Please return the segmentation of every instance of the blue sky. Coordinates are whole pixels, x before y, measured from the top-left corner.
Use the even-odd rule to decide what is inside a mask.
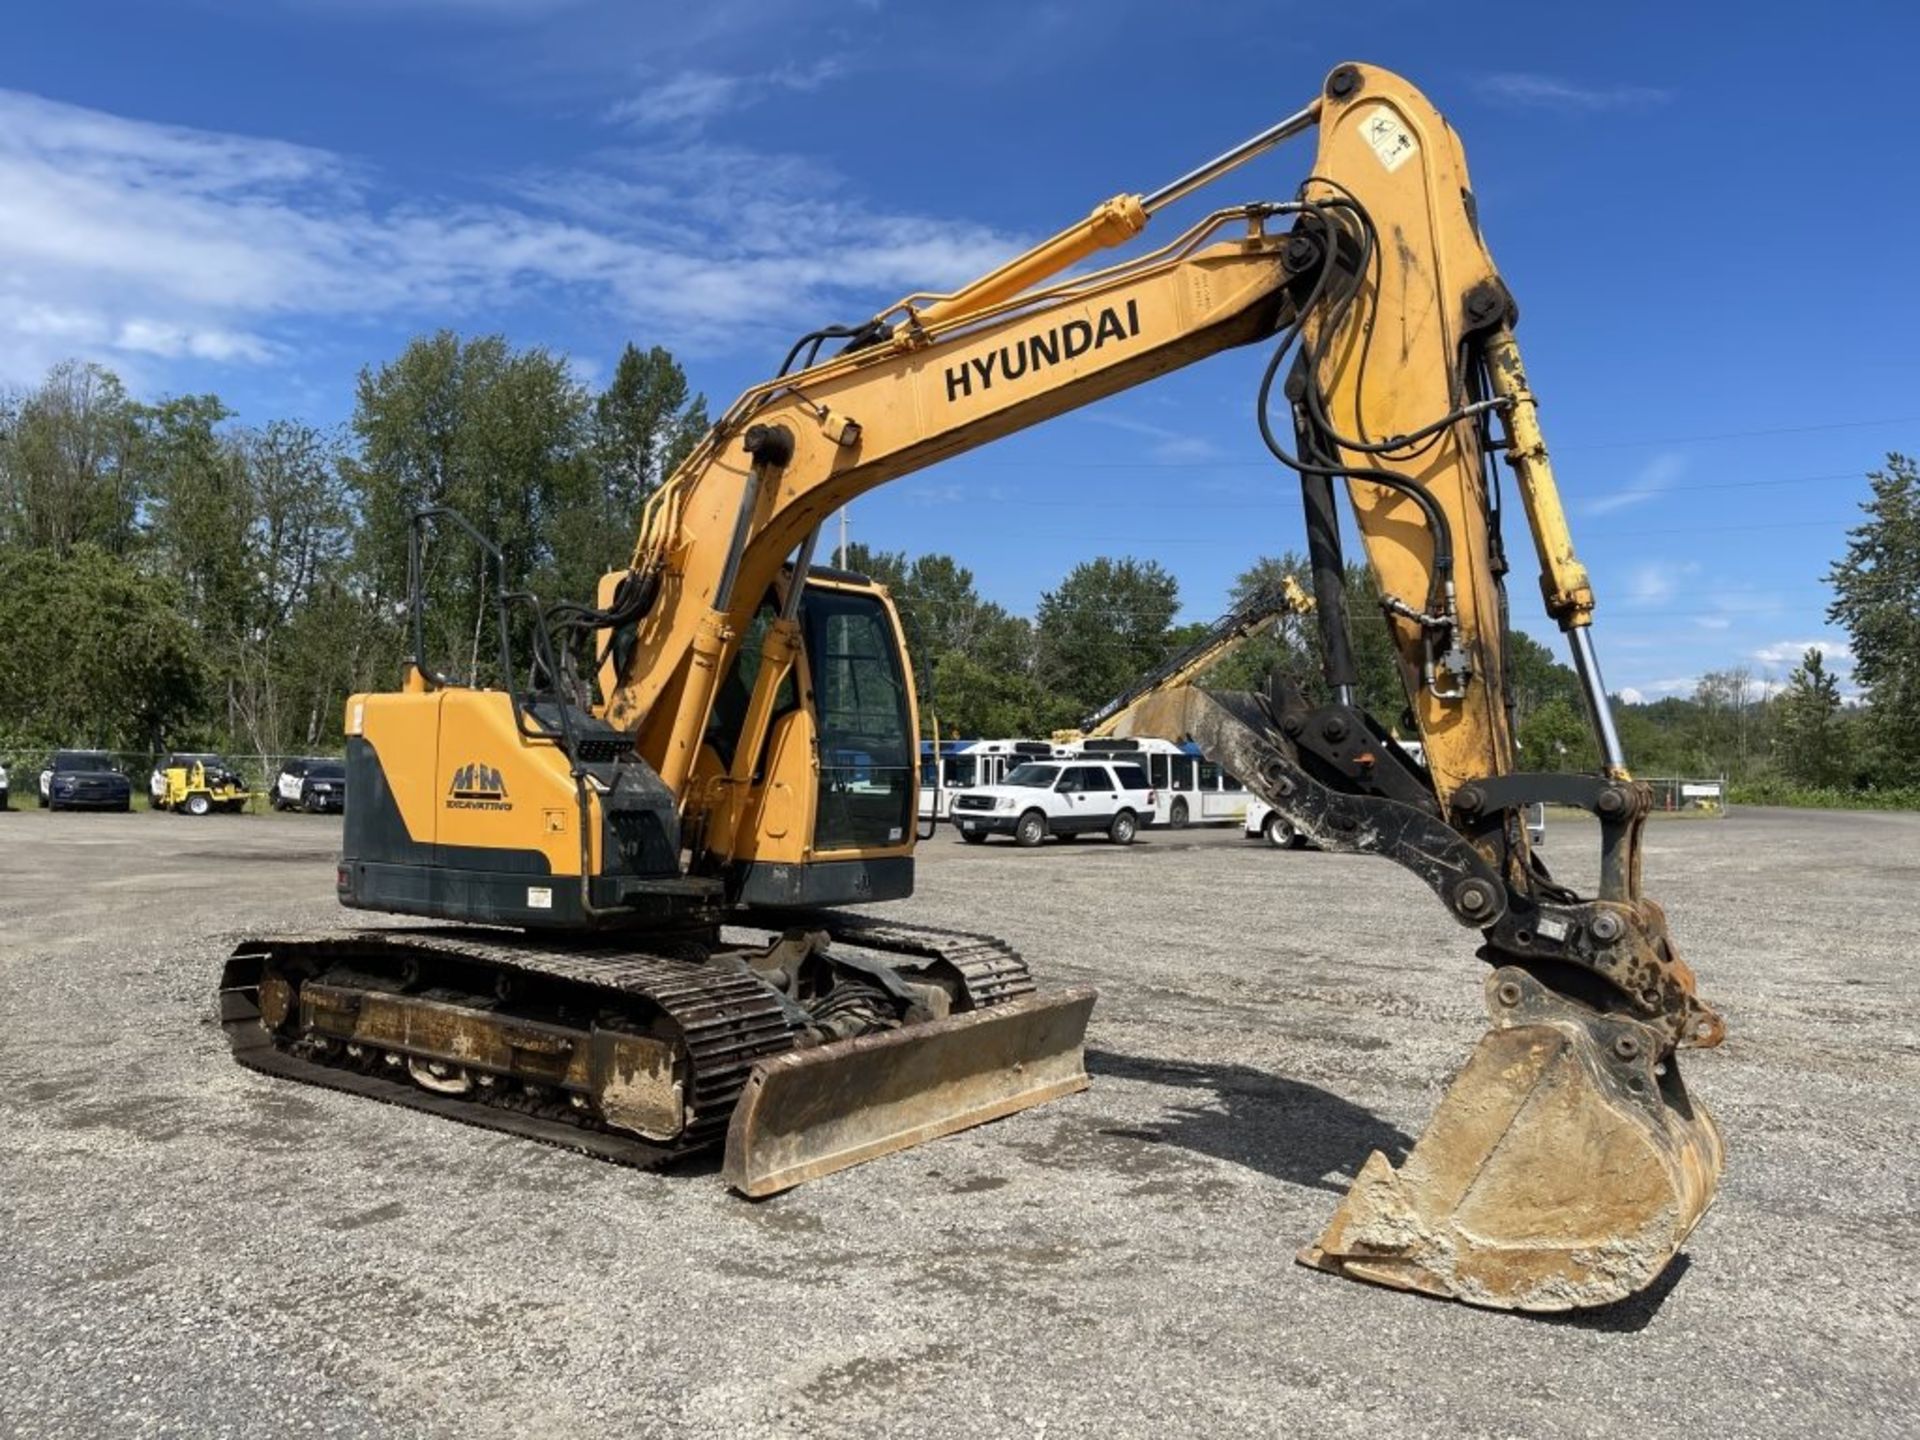
[[[21,9],[0,49],[0,384],[26,384],[66,354],[107,362],[144,394],[213,388],[248,418],[343,419],[356,370],[442,324],[564,351],[591,382],[629,339],[672,346],[716,407],[776,367],[792,336],[819,323],[862,319],[908,291],[959,283],[1120,191],[1145,191],[1301,105],[1337,61],[1361,58],[1394,67],[1426,89],[1465,139],[1488,239],[1523,312],[1520,332],[1580,542],[1602,598],[1598,633],[1611,685],[1652,698],[1733,663],[1780,678],[1809,641],[1834,643],[1822,579],[1886,450],[1920,450],[1911,75],[1920,21],[1900,5],[1433,5],[1143,4],[570,0],[128,0]],[[1187,618],[1209,617],[1251,559],[1301,544],[1296,487],[1260,451],[1250,412],[1261,355],[1249,350],[1211,362],[889,487],[854,507],[854,536],[881,547],[948,550],[974,569],[986,594],[1022,613],[1076,561],[1101,553],[1157,558],[1180,577]],[[1208,191],[1204,206],[1290,194],[1311,154],[1302,141]],[[1525,569],[1515,577],[1516,618],[1547,639]],[[1164,239],[1202,205],[1151,226]]]

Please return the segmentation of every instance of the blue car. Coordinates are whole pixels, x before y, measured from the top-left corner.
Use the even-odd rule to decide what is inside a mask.
[[[49,810],[76,809],[99,809],[125,812],[131,809],[132,782],[118,767],[110,754],[94,751],[63,750],[54,752],[40,778],[39,804]]]

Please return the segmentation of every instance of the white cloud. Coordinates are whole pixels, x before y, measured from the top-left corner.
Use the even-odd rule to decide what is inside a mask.
[[[1666,103],[1671,93],[1658,88],[1632,85],[1587,85],[1540,73],[1510,72],[1485,76],[1478,87],[1488,99],[1511,106],[1551,110],[1567,113],[1592,113],[1630,109],[1646,109]]]
[[[1085,414],[1082,418],[1097,424],[1141,436],[1153,442],[1144,453],[1155,462],[1166,464],[1203,464],[1223,459],[1225,453],[1217,443],[1208,437],[1148,422],[1127,415],[1096,411]]]
[[[1647,698],[1644,693],[1635,687],[1627,686],[1616,692],[1616,698],[1625,703],[1636,705],[1646,703]]]
[[[1693,622],[1698,628],[1716,631],[1722,631],[1730,628],[1732,624],[1732,617],[1722,614],[1704,614],[1695,616]]]
[[[785,69],[758,75],[725,74],[703,69],[688,69],[648,84],[637,94],[610,106],[605,118],[641,129],[682,127],[696,128],[721,115],[750,105],[777,91],[810,93],[845,72],[837,60],[827,59],[799,69]]]
[[[1628,599],[1643,607],[1656,607],[1670,601],[1678,591],[1682,581],[1697,574],[1701,568],[1699,562],[1653,561],[1636,566],[1629,574],[1627,583]]]
[[[674,76],[610,107],[607,116],[609,120],[646,127],[688,122],[702,122],[733,108],[746,81],[741,77],[691,69]]]
[[[1799,664],[1808,650],[1816,650],[1828,661],[1842,662],[1840,668],[1846,669],[1852,658],[1850,646],[1846,642],[1821,639],[1780,641],[1752,651],[1751,658],[1765,664],[1780,666]]]
[[[1678,695],[1691,696],[1698,687],[1700,677],[1693,675],[1655,679],[1644,683],[1635,690],[1647,700]]]
[[[1688,461],[1683,452],[1663,451],[1652,458],[1620,489],[1587,501],[1584,507],[1586,513],[1593,515],[1608,514],[1653,500],[1670,488],[1686,472]]]
[[[989,269],[1019,245],[981,226],[879,209],[852,193],[838,177],[802,160],[705,146],[633,147],[618,164],[527,179],[508,204],[384,194],[379,177],[330,152],[271,140],[137,121],[0,89],[0,382],[29,382],[66,354],[117,363],[125,355],[255,364],[295,352],[316,321],[402,318],[453,324],[482,307],[571,298],[590,303],[684,350],[762,341],[761,330],[794,317],[859,318],[912,289],[953,285]]]

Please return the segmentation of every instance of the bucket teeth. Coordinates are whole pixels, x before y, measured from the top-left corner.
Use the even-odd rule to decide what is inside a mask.
[[[1362,1280],[1495,1308],[1552,1311],[1612,1304],[1655,1281],[1712,1201],[1722,1164],[1722,1143],[1712,1119],[1687,1094],[1657,1032],[1633,1019],[1596,1014],[1550,991],[1525,972],[1508,966],[1489,977],[1486,994],[1493,1024],[1445,1095],[1433,1119],[1398,1171],[1379,1151],[1369,1157],[1322,1237],[1298,1257],[1307,1265]]]

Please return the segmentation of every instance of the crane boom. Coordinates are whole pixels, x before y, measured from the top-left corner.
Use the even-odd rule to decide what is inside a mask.
[[[1117,735],[1139,703],[1155,693],[1197,683],[1199,678],[1251,639],[1278,625],[1285,616],[1311,614],[1314,600],[1290,574],[1275,584],[1266,586],[1213,621],[1201,635],[1083,719],[1081,728],[1055,731],[1052,737],[1058,744]]]

